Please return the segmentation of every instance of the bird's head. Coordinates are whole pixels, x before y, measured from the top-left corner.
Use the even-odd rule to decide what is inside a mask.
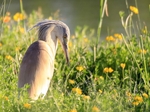
[[[57,31],[56,35],[60,42],[64,51],[67,63],[68,64],[69,64],[69,60],[68,47],[68,42],[70,38],[70,31],[68,27],[68,26],[63,23],[59,24],[61,25],[58,25],[56,29],[57,29]]]
[[[39,27],[39,32],[38,30],[39,35],[38,36],[39,40],[48,41],[49,39],[49,32],[51,35],[51,39],[54,41],[55,45],[58,38],[63,48],[65,55],[67,63],[69,64],[69,60],[68,47],[68,43],[70,36],[70,31],[68,26],[64,23],[60,21],[54,20],[45,20],[43,21],[42,21],[38,23],[35,25],[30,29],[29,30],[33,29],[35,27]]]

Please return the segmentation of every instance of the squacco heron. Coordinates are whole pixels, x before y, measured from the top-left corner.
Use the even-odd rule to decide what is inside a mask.
[[[64,51],[67,63],[69,64],[68,48],[68,44],[67,46],[70,36],[70,31],[67,25],[64,23],[60,21],[52,20],[45,20],[38,23],[31,28],[38,27],[38,40],[30,45],[25,54],[21,63],[18,79],[18,88],[22,88],[25,84],[29,84],[30,86],[28,90],[29,96],[31,99],[36,100],[37,100],[40,95],[43,95],[42,99],[45,96],[48,90],[50,82],[52,78],[54,70],[54,61],[56,53],[58,43],[58,39],[59,40],[61,44]]]

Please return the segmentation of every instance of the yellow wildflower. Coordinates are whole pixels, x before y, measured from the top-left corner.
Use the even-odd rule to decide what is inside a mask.
[[[8,56],[5,56],[5,58],[12,61],[13,59],[10,55],[6,55]]]
[[[107,35],[106,40],[109,41],[109,36],[108,37]]]
[[[21,13],[16,13],[13,17],[14,20],[16,21],[20,21],[25,19],[25,16]]]
[[[130,6],[130,10],[136,14],[138,14],[138,8],[134,7],[135,6]]]
[[[72,35],[71,37],[72,39],[76,38],[75,35]]]
[[[117,33],[113,35],[115,36],[113,37],[119,38],[117,39],[122,40],[122,35]]]
[[[145,34],[147,34],[147,30],[143,29],[142,28],[142,32]]]
[[[104,77],[102,76],[98,77],[101,79],[99,80],[104,80]]]
[[[8,97],[6,96],[4,96],[4,98],[7,102],[8,101]]]
[[[104,73],[108,73],[108,67],[105,67],[103,71]]]
[[[15,50],[15,51],[19,51],[20,49],[20,47],[16,47]]]
[[[121,63],[120,65],[122,69],[124,69],[126,65],[125,63]]]
[[[139,102],[135,101],[131,103],[135,106],[139,105]]]
[[[106,39],[107,41],[111,41],[114,42],[115,40],[116,39],[112,36],[107,36]]]
[[[53,20],[53,17],[51,16],[47,19],[52,20]]]
[[[77,110],[75,109],[73,109],[68,112],[77,112]]]
[[[2,43],[0,43],[0,48],[2,45]]]
[[[80,65],[81,66],[77,66],[76,68],[79,72],[80,71],[84,70],[84,67]]]
[[[84,42],[87,43],[89,40],[86,38],[84,38]]]
[[[69,47],[72,47],[72,42],[69,41],[68,44]]]
[[[70,79],[69,80],[70,85],[71,84],[75,84],[75,81]]]
[[[143,102],[143,98],[140,96],[135,96],[134,99],[134,101],[141,103]]]
[[[146,53],[147,51],[143,49],[142,49],[138,51],[140,52],[139,53],[147,54]]]
[[[99,89],[99,93],[101,93],[102,95],[103,91]]]
[[[92,111],[93,112],[99,112],[99,108],[95,106],[93,106]]]
[[[111,67],[107,68],[109,67],[105,67],[103,71],[105,73],[112,73],[114,71]]]
[[[90,98],[91,97],[87,95],[83,95],[83,97],[85,100],[89,100]]]
[[[82,94],[82,90],[79,88],[72,88],[72,92],[76,93],[80,95]]]
[[[147,34],[148,33],[147,28],[147,26],[146,26],[142,29],[142,33]]]
[[[19,30],[21,33],[25,33],[25,29],[22,27],[20,27]]]
[[[25,108],[30,109],[31,108],[31,104],[27,103],[25,103],[24,106]]]
[[[136,106],[143,102],[143,98],[140,96],[135,96],[134,99],[135,100],[131,103],[135,106]]]
[[[142,96],[146,98],[148,98],[148,95],[145,93],[143,93]]]

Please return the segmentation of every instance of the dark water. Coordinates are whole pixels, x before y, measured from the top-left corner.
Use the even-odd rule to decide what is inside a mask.
[[[82,26],[87,25],[91,28],[97,29],[99,21],[99,14],[100,0],[22,0],[23,2],[24,9],[26,12],[28,14],[32,12],[32,10],[37,10],[39,6],[40,7],[41,7],[45,18],[49,17],[51,14],[57,10],[60,10],[60,14],[61,20],[65,22],[70,27],[72,35],[77,25]],[[128,14],[127,5],[126,6],[126,1],[128,2],[129,6],[131,5],[135,6],[135,0],[108,0],[108,10],[109,16],[107,17],[105,16],[103,20],[102,35],[103,39],[106,35],[116,33],[123,33],[124,31],[122,27],[119,15],[119,11],[125,11],[127,15]],[[138,4],[139,14],[140,12],[140,17],[142,25],[143,25],[144,22],[149,28],[150,26],[150,9],[149,11],[150,0],[136,0]],[[8,11],[9,11],[13,14],[14,14],[19,11],[20,11],[20,6],[19,2],[20,0],[7,0],[7,5],[9,1],[11,1]],[[133,16],[136,18],[136,15]],[[0,1],[4,1],[2,0],[0,0]]]

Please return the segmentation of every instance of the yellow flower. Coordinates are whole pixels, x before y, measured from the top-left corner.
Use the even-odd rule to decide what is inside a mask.
[[[84,38],[84,42],[87,43],[89,40],[86,38]]]
[[[122,40],[122,35],[117,33],[113,35],[115,36],[113,37],[119,38],[117,39]]]
[[[140,96],[135,96],[134,99],[134,101],[141,103],[143,102],[143,98]]]
[[[108,73],[108,67],[105,67],[103,71],[104,73]]]
[[[87,95],[83,95],[83,97],[85,100],[89,100],[90,98],[91,97]]]
[[[69,48],[70,47],[72,47],[72,42],[70,40],[68,43]]]
[[[80,65],[81,66],[77,66],[76,68],[79,72],[80,71],[84,70],[84,67]]]
[[[147,51],[143,49],[142,49],[138,51],[140,52],[139,53],[147,54],[146,53]]]
[[[145,93],[143,93],[142,96],[146,98],[148,98],[148,95]]]
[[[114,42],[115,40],[116,39],[112,36],[107,36],[106,39],[107,41],[111,41]]]
[[[102,76],[98,77],[101,79],[99,80],[104,80],[104,77]]]
[[[20,49],[20,47],[16,47],[15,50],[15,51],[19,51]]]
[[[70,79],[69,80],[70,85],[71,84],[75,84],[75,81]]]
[[[51,16],[47,19],[52,20],[53,20],[53,17]]]
[[[135,101],[131,103],[135,106],[139,105],[139,102]]]
[[[142,29],[142,33],[147,34],[148,33],[147,28],[147,26],[146,26]]]
[[[114,69],[110,68],[108,69],[109,73],[112,73],[114,71],[112,70]]]
[[[6,96],[4,96],[4,98],[7,102],[8,101],[8,97]]]
[[[95,106],[93,106],[92,111],[93,112],[99,112],[99,108]]]
[[[107,68],[109,67],[105,67],[103,71],[105,73],[112,73],[113,71],[113,69],[111,67]]]
[[[72,92],[76,93],[80,95],[82,94],[82,90],[79,88],[72,88]]]
[[[71,38],[74,39],[76,38],[75,35],[72,35]]]
[[[25,108],[30,109],[31,108],[31,104],[27,103],[25,103],[24,106]]]
[[[99,93],[101,93],[102,95],[103,91],[99,89]]]
[[[68,112],[77,112],[77,110],[75,109],[73,109]]]
[[[20,27],[19,30],[21,33],[25,33],[25,29],[22,27]]]
[[[126,65],[125,63],[121,63],[120,65],[122,69],[124,69]]]
[[[25,16],[21,13],[16,13],[13,17],[14,20],[16,21],[20,21],[25,19]]]
[[[0,48],[2,45],[2,43],[0,43]]]
[[[9,55],[5,56],[6,59],[13,61],[13,58]]]
[[[130,10],[136,14],[138,14],[138,9],[136,7],[132,6],[130,6]]]

